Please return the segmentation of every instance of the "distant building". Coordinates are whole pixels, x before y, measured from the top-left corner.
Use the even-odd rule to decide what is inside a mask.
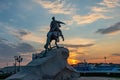
[[[86,63],[80,63],[78,64],[73,66],[76,70],[81,71],[89,71],[89,65]]]
[[[81,71],[120,71],[120,64],[107,64],[103,63],[97,64],[92,64],[86,63],[88,64],[83,63],[79,63],[79,64],[73,66],[76,70]]]

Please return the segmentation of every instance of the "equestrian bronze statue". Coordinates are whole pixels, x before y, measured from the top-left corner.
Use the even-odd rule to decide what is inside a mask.
[[[47,37],[46,44],[44,46],[45,49],[47,50],[52,48],[51,45],[52,40],[55,40],[55,44],[56,46],[55,47],[59,48],[58,44],[56,44],[60,41],[59,38],[60,36],[64,42],[64,37],[60,28],[61,26],[61,24],[66,24],[63,22],[55,20],[55,17],[52,17],[52,20],[50,24],[50,29],[48,33],[47,32]]]

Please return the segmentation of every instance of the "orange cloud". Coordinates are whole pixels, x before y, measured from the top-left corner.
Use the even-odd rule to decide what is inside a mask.
[[[71,64],[75,64],[81,62],[85,59],[86,56],[88,56],[87,51],[85,48],[68,48],[70,52],[69,59],[68,57],[68,62]]]
[[[27,41],[36,42],[41,43],[45,43],[46,40],[45,39],[46,36],[41,36],[43,37],[35,35],[34,33],[31,33],[23,36],[21,36],[21,38],[22,40]]]
[[[106,34],[111,36],[115,35],[120,34],[120,31],[115,31],[113,32]]]
[[[96,13],[104,12],[108,12],[110,10],[108,10],[104,7],[92,7],[92,11]]]
[[[70,14],[74,12],[75,10],[74,5],[67,3],[65,2],[67,1],[63,1],[55,0],[57,1],[43,0],[35,0],[36,3],[40,4],[43,8],[48,9],[49,12],[53,14]],[[57,5],[57,6],[56,7],[56,5]]]
[[[73,18],[73,19],[76,23],[77,21],[77,24],[85,24],[92,23],[98,20],[99,19],[109,19],[111,17],[108,17],[102,14],[97,13],[93,13],[85,16],[78,15],[74,15]]]
[[[65,44],[72,44],[77,45],[81,44],[85,45],[86,44],[90,44],[95,42],[95,39],[91,39],[81,38],[69,38],[71,39],[67,39],[63,42],[60,43]]]
[[[104,1],[98,4],[105,6],[109,8],[114,8],[118,6],[120,6],[119,2],[120,2],[119,0],[102,0]]]

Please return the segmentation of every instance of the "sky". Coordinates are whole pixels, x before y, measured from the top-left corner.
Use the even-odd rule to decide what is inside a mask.
[[[12,66],[14,63],[14,56],[16,56],[21,55],[23,58],[23,62],[20,64],[25,65],[31,61],[31,57],[33,53],[40,53],[43,49],[44,51],[44,47],[43,47],[46,42],[46,35],[49,30],[49,27],[51,20],[52,17],[55,16],[56,20],[61,21],[66,23],[66,25],[61,25],[61,29],[65,38],[65,41],[62,41],[61,37],[60,40],[59,45],[64,46],[69,49],[70,53],[70,55],[68,61],[70,64],[74,64],[80,62],[84,62],[84,59],[85,60],[90,63],[104,63],[105,61],[105,56],[106,58],[107,63],[120,63],[120,35],[120,14],[119,16],[120,10],[120,0],[0,0],[0,67],[3,67],[7,65]],[[54,42],[52,42],[52,45],[54,45]]]

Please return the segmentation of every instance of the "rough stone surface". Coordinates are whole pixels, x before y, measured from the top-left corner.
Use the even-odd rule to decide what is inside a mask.
[[[6,80],[77,80],[77,77],[78,79],[80,75],[79,74],[74,68],[67,63],[67,59],[69,55],[69,50],[65,48],[57,48],[53,49],[47,52],[45,57],[40,57],[46,52],[44,51],[43,51],[39,54],[37,59],[33,60],[29,63],[26,66],[26,67],[19,72],[7,78]]]

